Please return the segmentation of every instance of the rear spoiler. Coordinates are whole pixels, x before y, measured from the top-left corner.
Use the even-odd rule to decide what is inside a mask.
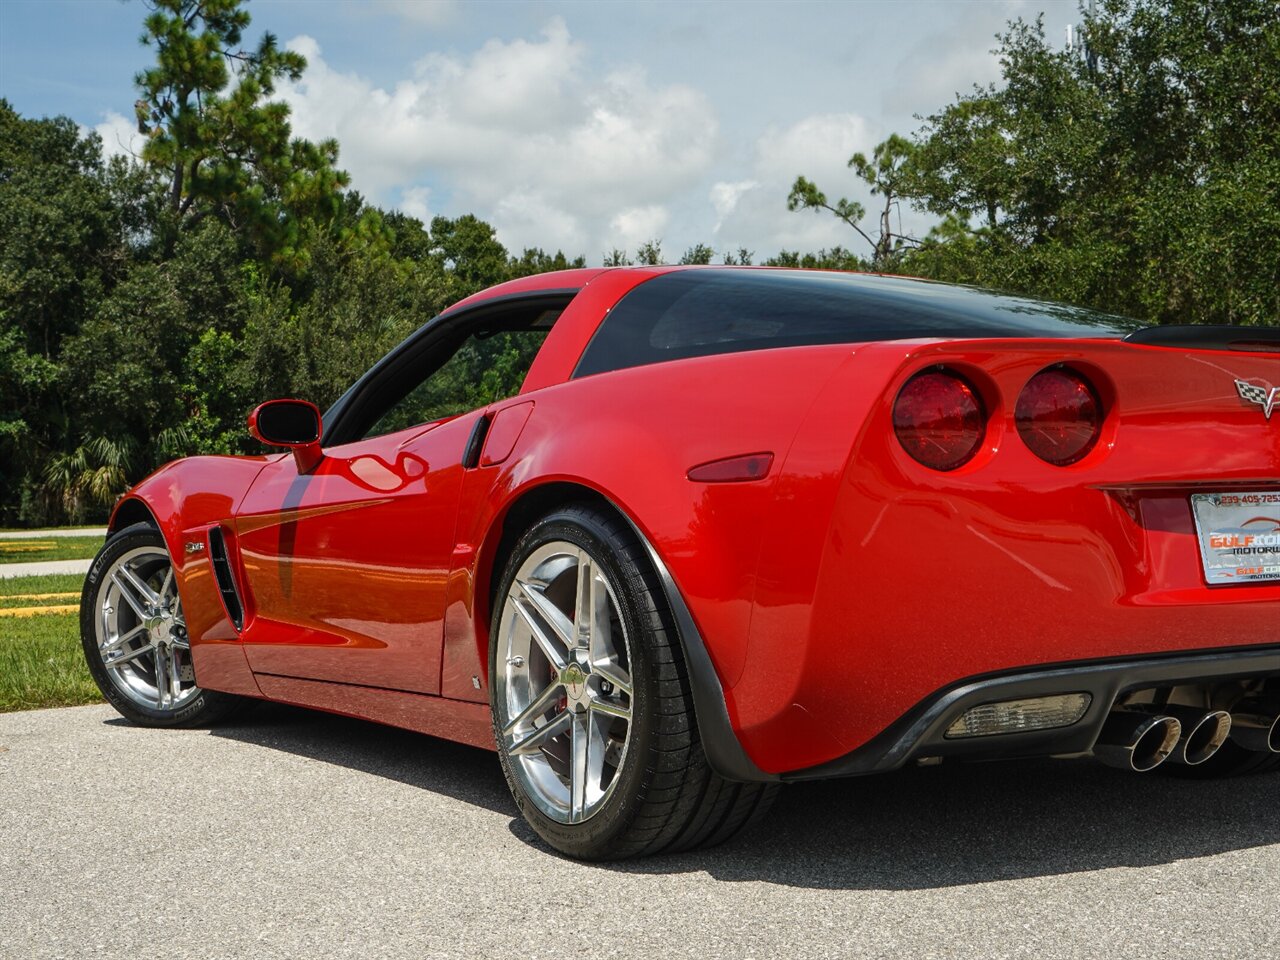
[[[1247,352],[1280,352],[1280,327],[1193,325],[1168,325],[1143,328],[1129,334],[1123,338],[1124,342],[1157,346],[1213,350],[1227,350]]]

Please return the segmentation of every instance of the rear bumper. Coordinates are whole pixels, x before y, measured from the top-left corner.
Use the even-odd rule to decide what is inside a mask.
[[[1087,753],[1093,747],[1107,715],[1118,698],[1131,691],[1153,687],[1280,676],[1280,645],[1187,655],[1154,657],[1045,667],[965,680],[932,694],[863,746],[835,760],[781,775],[784,781],[861,775],[889,771],[924,758],[954,757],[974,760]],[[971,707],[993,702],[1074,692],[1088,692],[1093,699],[1084,716],[1070,727],[960,739],[946,739],[945,730]]]

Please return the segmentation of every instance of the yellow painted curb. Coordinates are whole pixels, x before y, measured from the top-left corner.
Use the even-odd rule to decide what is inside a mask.
[[[33,607],[11,608],[0,608],[0,617],[29,617],[42,614],[74,612],[78,610],[78,605],[60,605],[56,606]]]
[[[0,603],[12,600],[48,600],[74,598],[79,596],[79,592],[67,592],[63,593],[29,594],[20,594],[0,596]]]

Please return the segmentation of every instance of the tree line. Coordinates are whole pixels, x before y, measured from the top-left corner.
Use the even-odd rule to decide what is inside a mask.
[[[307,63],[268,34],[246,50],[244,0],[151,0],[142,35],[156,61],[136,77],[141,161],[103,157],[100,140],[65,118],[27,118],[0,99],[0,526],[100,520],[120,491],[161,462],[190,453],[248,453],[245,415],[261,398],[295,395],[327,405],[386,350],[450,303],[492,284],[532,273],[585,265],[585,258],[529,248],[515,255],[475,216],[420,220],[366,203],[338,165],[338,144],[294,138],[286,106],[272,98],[279,80],[300,77]],[[1002,80],[958,96],[909,137],[896,135],[848,161],[853,176],[869,186],[876,210],[828,194],[802,174],[783,201],[800,215],[836,216],[850,228],[850,245],[812,252],[782,251],[759,262],[776,265],[888,271],[988,286],[1134,315],[1151,322],[1270,324],[1280,315],[1280,16],[1274,3],[1257,0],[1105,0],[1084,25],[1086,48],[1063,50],[1048,42],[1040,22],[1015,21],[998,40]],[[510,386],[496,382],[512,345],[499,336],[470,346],[459,373],[478,406]],[[696,244],[678,262],[752,264],[755,252]],[[604,265],[668,262],[656,238],[635,251],[609,250]],[[941,220],[924,238],[898,228],[903,204]]]

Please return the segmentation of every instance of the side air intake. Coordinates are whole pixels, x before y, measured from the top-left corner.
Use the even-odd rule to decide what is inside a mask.
[[[237,587],[228,555],[224,534],[221,528],[215,526],[209,530],[209,548],[214,574],[228,617],[238,631],[242,629],[244,621],[244,607]]]

